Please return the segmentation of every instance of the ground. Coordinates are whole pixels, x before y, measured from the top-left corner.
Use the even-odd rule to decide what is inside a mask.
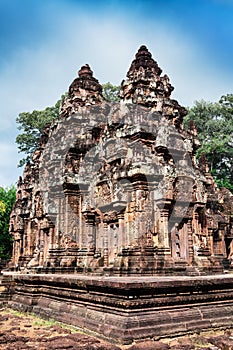
[[[203,332],[196,334],[171,339],[151,340],[140,342],[130,345],[125,346],[115,345],[108,342],[86,334],[76,328],[64,325],[53,320],[46,321],[31,314],[23,314],[7,308],[0,309],[0,350],[30,350],[34,349],[43,350],[63,350],[67,349],[72,350],[138,350],[142,349],[147,350],[212,350],[229,350],[233,349],[233,329]]]

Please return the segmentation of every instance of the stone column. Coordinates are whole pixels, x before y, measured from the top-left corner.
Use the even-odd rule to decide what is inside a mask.
[[[160,210],[160,216],[159,235],[159,249],[162,254],[167,255],[171,255],[171,251],[169,242],[168,223],[168,219],[169,213],[168,209],[164,208]]]
[[[15,233],[14,231],[14,236],[13,253],[13,261],[16,268],[18,267],[19,259],[19,258],[21,254],[21,232],[17,231]]]
[[[225,224],[221,224],[219,230],[219,234],[222,240],[221,241],[221,249],[222,255],[226,257],[226,252],[225,237]]]
[[[104,247],[103,251],[104,259],[104,267],[108,267],[108,261],[109,263],[108,254],[109,256],[108,247],[108,237],[109,233],[108,230],[108,226],[107,222],[104,222]]]
[[[50,224],[49,229],[49,250],[54,248],[55,244],[55,236],[54,232],[55,234],[54,226]]]
[[[84,215],[86,219],[86,224],[87,242],[87,249],[89,253],[93,253],[94,254],[96,247],[95,227],[95,216],[94,214],[90,212],[85,212]]]
[[[214,255],[213,240],[213,229],[210,227],[208,227],[207,236],[207,244],[209,248],[210,254],[210,255]]]
[[[197,211],[195,211],[194,214],[194,230],[195,234],[199,234],[199,215]]]
[[[39,241],[40,249],[39,262],[39,266],[42,266],[44,261],[44,232],[41,227],[41,223],[40,223],[38,228],[39,230]]]
[[[58,212],[56,218],[56,224],[55,235],[55,239],[53,248],[59,248],[60,240],[61,224],[61,218],[62,212],[61,208],[62,204],[62,199],[59,197],[57,197],[56,202],[57,200],[57,204]]]
[[[25,225],[24,236],[23,249],[23,253],[24,257],[28,256],[29,252],[29,241],[30,233],[29,231],[30,223],[27,218],[26,220],[25,218]]]
[[[82,240],[83,230],[82,224],[83,226],[82,215],[82,198],[80,194],[79,199],[78,213],[79,221],[79,239],[78,243],[80,250],[82,247],[82,242],[83,244]]]
[[[118,244],[119,250],[121,250],[123,246],[124,248],[126,245],[125,228],[124,217],[124,213],[118,213],[118,214],[117,218],[118,216],[119,228],[119,235]]]
[[[187,256],[189,263],[192,263],[194,260],[194,249],[193,244],[194,244],[193,240],[192,225],[192,220],[190,217],[187,222],[187,226],[188,242],[188,258]]]
[[[69,233],[69,199],[67,193],[65,196],[65,230],[64,230],[65,232],[64,233],[65,235]]]

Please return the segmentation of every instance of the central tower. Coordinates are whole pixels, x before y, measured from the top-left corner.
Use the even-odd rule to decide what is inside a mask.
[[[122,81],[119,92],[120,102],[110,103],[104,100],[101,87],[88,64],[81,67],[76,78],[69,87],[68,95],[61,106],[60,118],[47,129],[41,139],[38,150],[33,154],[32,161],[25,169],[23,178],[18,183],[17,200],[11,216],[11,231],[14,238],[13,266],[40,271],[93,273],[122,276],[168,274],[199,274],[208,271],[217,272],[222,270],[227,257],[225,241],[225,237],[231,226],[230,220],[218,198],[219,192],[206,166],[200,170],[196,164],[195,155],[198,144],[194,126],[188,131],[183,131],[182,122],[187,112],[176,100],[171,99],[172,88],[167,75],[161,75],[162,71],[146,47],[141,45],[128,71],[126,79]],[[231,251],[231,243],[228,239],[227,252]]]

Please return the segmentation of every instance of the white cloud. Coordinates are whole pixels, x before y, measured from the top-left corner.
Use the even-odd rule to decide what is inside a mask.
[[[17,172],[15,168],[19,158],[15,144],[11,146],[13,139],[17,133],[15,119],[18,114],[23,111],[31,111],[35,109],[42,109],[55,103],[63,92],[67,91],[69,85],[76,76],[81,65],[89,63],[93,69],[95,77],[103,83],[109,81],[118,85],[124,78],[135,53],[141,44],[146,44],[161,67],[164,74],[168,74],[175,89],[173,95],[183,105],[192,105],[193,101],[201,99],[216,101],[223,94],[233,91],[233,78],[227,76],[223,69],[215,70],[208,56],[202,53],[200,48],[196,46],[181,33],[179,33],[166,23],[144,23],[139,26],[134,26],[132,22],[120,17],[101,20],[97,17],[90,17],[75,13],[66,12],[61,23],[56,32],[56,36],[46,38],[43,44],[36,50],[21,48],[0,74],[0,95],[1,101],[0,136],[11,129],[12,139],[9,144],[1,145],[0,168],[1,172],[0,185],[7,183],[10,184]]]
[[[2,187],[6,187],[16,183],[16,182],[18,178],[21,174],[22,173],[22,169],[17,168],[18,160],[19,162],[19,157],[16,151],[15,150],[15,145],[10,144],[5,142],[0,142],[0,186]]]

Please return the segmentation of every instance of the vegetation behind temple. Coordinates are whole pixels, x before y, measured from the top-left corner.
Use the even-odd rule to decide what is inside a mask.
[[[62,95],[60,99],[56,102],[55,106],[48,107],[41,111],[35,110],[32,112],[24,112],[20,113],[16,120],[18,126],[18,130],[22,131],[16,138],[16,142],[18,146],[19,152],[23,152],[27,156],[19,161],[19,166],[24,166],[28,160],[29,161],[32,154],[38,147],[37,141],[40,137],[45,125],[50,124],[54,119],[58,118],[59,114],[59,109],[62,102],[65,96],[66,95]]]
[[[43,130],[46,125],[51,123],[51,122],[59,117],[59,112],[60,106],[67,95],[66,92],[56,103],[54,106],[45,108],[45,109],[40,111],[36,110],[32,112],[24,112],[20,113],[16,120],[18,128],[21,132],[16,138],[16,142],[18,146],[19,152],[25,153],[26,157],[21,159],[19,163],[20,167],[25,165],[30,159],[32,154],[38,146],[37,141],[40,137]],[[108,82],[102,85],[103,91],[103,95],[106,100],[110,102],[115,102],[119,100],[118,93],[119,87],[115,86]]]
[[[184,121],[184,126],[188,129],[188,124],[192,119],[197,129],[198,135],[201,145],[197,152],[197,159],[204,153],[209,162],[211,173],[220,187],[225,187],[233,192],[233,94],[229,94],[225,96],[222,96],[219,102],[215,103],[206,102],[205,100],[195,102],[193,107],[189,109],[189,112]]]
[[[197,129],[199,138],[201,145],[197,152],[197,159],[204,153],[209,161],[211,173],[220,187],[225,187],[229,189],[233,192],[233,128],[233,94],[222,96],[219,102],[214,103],[203,101],[196,101],[193,107],[188,109],[189,112],[184,121],[184,127],[187,129],[191,120],[193,121]],[[44,110],[40,111],[26,112],[20,113],[17,119],[18,129],[23,132],[17,136],[16,141],[20,152],[26,153],[26,157],[20,161],[19,166],[23,166],[30,158],[32,153],[37,147],[37,141],[46,124],[50,123],[55,119],[59,117],[59,108],[65,96],[64,94],[58,102],[52,107],[48,107]],[[106,82],[103,86],[103,95],[107,101],[114,102],[119,100],[118,95],[118,87]]]
[[[16,198],[16,190],[14,186],[12,186],[12,187],[4,189],[5,188],[0,187],[0,260],[6,260],[10,258],[12,253],[12,237],[9,233],[9,224],[10,214]]]

